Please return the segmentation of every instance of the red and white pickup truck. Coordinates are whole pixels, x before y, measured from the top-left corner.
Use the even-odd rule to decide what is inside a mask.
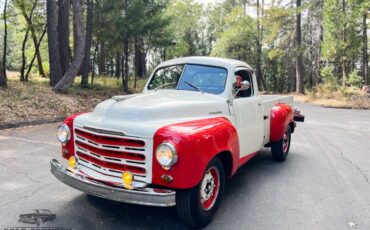
[[[263,147],[271,147],[272,158],[277,161],[284,161],[289,151],[291,136],[296,126],[295,121],[304,121],[304,116],[292,108],[293,100],[292,96],[259,96],[255,74],[251,67],[243,62],[235,60],[205,57],[186,57],[163,62],[153,72],[142,93],[124,96],[116,96],[97,105],[93,112],[69,116],[58,129],[58,138],[62,145],[62,156],[68,160],[68,166],[64,166],[55,159],[51,160],[51,172],[64,183],[91,195],[128,203],[156,206],[177,206],[179,217],[188,224],[195,227],[204,226],[210,222],[221,201],[226,178],[232,177],[239,168],[254,156]]]

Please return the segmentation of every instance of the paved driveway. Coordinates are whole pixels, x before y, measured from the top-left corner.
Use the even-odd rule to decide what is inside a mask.
[[[291,151],[286,163],[278,163],[271,161],[268,149],[264,149],[251,161],[241,168],[235,176],[227,183],[222,205],[208,229],[351,229],[357,226],[361,229],[370,229],[370,111],[322,108],[298,103],[297,107],[306,115],[306,123],[300,124],[293,136]],[[19,214],[31,213],[35,209],[48,209],[57,215],[53,222],[46,222],[40,227],[60,227],[78,229],[184,229],[187,228],[178,220],[175,208],[160,208],[129,205],[88,196],[61,183],[51,175],[49,161],[53,158],[61,159],[60,147],[55,136],[55,130],[58,124],[50,124],[40,126],[0,131],[0,227],[36,227],[35,225],[18,223]]]

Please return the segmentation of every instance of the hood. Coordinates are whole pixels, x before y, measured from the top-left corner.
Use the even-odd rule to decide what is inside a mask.
[[[165,125],[196,119],[219,116],[227,116],[229,111],[226,102],[224,98],[216,95],[192,91],[178,90],[157,90],[159,91],[123,96],[117,96],[98,104],[92,113],[82,115],[76,118],[75,124],[82,126],[90,126],[96,128],[114,130],[123,132],[127,135],[132,136],[137,136],[151,138],[157,129]]]

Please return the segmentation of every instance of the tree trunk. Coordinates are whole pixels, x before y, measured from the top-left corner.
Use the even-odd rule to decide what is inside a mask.
[[[45,24],[42,34],[40,37],[40,38],[36,45],[35,50],[35,54],[34,54],[27,71],[26,74],[25,78],[28,80],[30,71],[31,71],[33,64],[38,52],[37,53],[38,49],[39,51],[40,45],[46,32],[47,26],[47,24]]]
[[[110,76],[114,76],[115,71],[114,70],[114,58],[112,57],[110,61],[110,67],[109,71],[110,69],[109,74]]]
[[[42,63],[41,55],[39,50],[38,41],[36,36],[36,32],[34,26],[32,22],[32,18],[28,16],[25,7],[24,2],[20,4],[21,12],[27,23],[27,25],[31,33],[31,37],[35,48],[35,53],[37,57],[39,74],[43,77],[45,77],[45,75]],[[36,6],[37,2],[37,0],[36,0],[34,4],[34,8]],[[28,74],[25,75],[26,79],[25,80],[29,79],[28,78]],[[32,68],[32,63],[31,66]]]
[[[82,65],[82,69],[81,86],[85,88],[88,84],[88,75],[89,71],[90,55],[91,46],[93,27],[93,0],[87,0],[87,17],[86,28],[85,47],[85,55],[84,60]]]
[[[0,88],[7,88],[7,82],[5,77],[3,73],[2,66],[0,66]]]
[[[346,49],[347,44],[346,43],[346,18],[344,23],[343,30],[343,40],[344,46],[341,63],[342,63],[342,86],[345,87],[346,83]],[[342,5],[343,17],[347,16],[346,15],[346,4],[345,0],[342,0]]]
[[[121,59],[121,68],[120,72],[121,70],[122,82],[124,86],[124,78],[125,72],[124,68],[125,64],[124,66],[125,60],[125,59],[123,55],[122,55],[120,59]]]
[[[139,46],[137,37],[135,37],[134,46],[135,57],[134,58],[135,71],[134,78],[134,89],[136,89],[137,79],[137,77],[140,73],[139,74],[140,70],[140,48]]]
[[[40,76],[44,78],[46,77],[45,74],[42,62],[41,54],[39,50],[39,46],[37,46],[37,42],[36,33],[34,28],[32,24],[31,29],[31,34],[34,44],[36,51],[36,55],[38,67],[38,69]]]
[[[135,66],[134,83],[134,89],[136,89],[137,82],[137,78],[140,74],[141,75],[141,57],[141,51],[139,42],[137,37],[135,37],[134,46],[135,57],[134,58]]]
[[[37,0],[35,0],[33,5],[32,6],[29,16],[27,15],[25,7],[24,2],[20,2],[20,6],[22,13],[26,19],[27,23],[27,26],[24,38],[22,42],[22,50],[21,48],[22,56],[22,63],[21,70],[20,81],[28,81],[28,79],[25,75],[26,63],[26,58],[25,53],[26,45],[28,38],[29,32],[31,28],[30,24],[31,25],[33,13],[35,8],[37,4]]]
[[[0,86],[7,86],[6,79],[7,78],[6,71],[6,62],[7,44],[7,14],[6,14],[8,2],[9,1],[5,0],[4,8],[3,12],[4,30],[4,44],[3,48],[2,65],[2,75],[0,78]],[[1,80],[2,77],[5,80]]]
[[[61,64],[62,71],[62,75],[64,75],[67,71],[69,67],[70,54],[69,51],[69,0],[59,0],[58,3],[58,42],[59,52]]]
[[[304,94],[303,75],[303,63],[302,59],[301,40],[301,15],[300,10],[302,9],[299,9],[301,5],[301,0],[296,0],[296,49],[296,93],[303,94]]]
[[[368,71],[369,70],[368,63],[368,52],[367,29],[367,10],[368,12],[367,8],[363,14],[363,59],[362,68],[363,72],[364,84],[367,85],[369,84],[369,80]]]
[[[308,27],[307,29],[311,35],[313,34],[313,18],[312,13],[313,15],[312,9],[308,14],[307,20],[308,22]],[[311,88],[313,87],[314,71],[315,66],[312,66],[312,68],[307,70],[310,73],[306,75],[309,76],[308,83],[308,87]],[[315,49],[311,48],[309,50],[309,61],[313,60],[314,54],[314,50]],[[314,37],[315,36],[310,36],[309,41],[309,45],[310,47],[314,47],[314,40],[313,42]]]
[[[121,63],[120,57],[120,53],[118,52],[116,53],[115,64],[116,64],[115,69],[115,75],[118,79],[120,75],[120,68],[121,70],[120,63],[121,65],[120,61]]]
[[[48,49],[49,57],[50,79],[50,86],[54,86],[58,83],[62,76],[62,70],[59,52],[58,38],[58,34],[57,27],[58,27],[57,20],[57,12],[56,1],[55,1],[50,0],[46,2],[47,8],[47,21],[48,29],[47,27],[48,37]]]
[[[95,66],[97,54],[98,47],[98,43],[97,41],[95,46],[94,53],[94,54],[92,62],[92,72],[91,81],[91,85],[95,84],[94,83],[95,71]]]
[[[123,82],[123,87],[125,92],[127,92],[128,91],[129,69],[128,63],[129,59],[129,39],[127,36],[129,35],[124,35],[127,37],[125,37],[123,42],[124,44],[124,67]],[[124,0],[124,9],[125,15],[127,15],[128,7],[128,0]]]
[[[141,69],[142,71],[140,75],[138,76],[143,77],[145,77],[147,75],[146,60],[147,60],[146,58],[147,54],[146,52],[142,52],[141,55]]]
[[[260,23],[260,12],[261,12],[259,0],[257,0],[256,4],[257,10],[257,32],[258,30],[257,39],[257,52],[256,71],[256,75],[259,87],[260,90],[264,91],[265,89],[264,83],[263,81],[262,62],[262,29]]]
[[[106,68],[105,63],[106,65],[105,56],[105,47],[104,42],[102,42],[100,43],[99,52],[99,68],[98,66],[99,75],[101,75],[105,74],[106,70]]]
[[[35,51],[37,58],[39,73],[42,77],[45,77],[44,69],[43,68],[41,55],[39,49],[38,45],[37,47],[38,42],[35,29],[31,19],[28,16],[25,8],[24,5],[21,5],[21,12],[26,21],[29,28],[31,32],[31,36],[35,49]],[[37,4],[37,1],[35,1],[35,4]]]
[[[129,57],[128,59],[129,51],[129,42],[127,38],[125,38],[124,41],[124,72],[123,83],[124,91],[127,92],[128,90],[129,69],[128,65]]]
[[[80,0],[72,0],[73,22],[74,27],[76,30],[76,39],[75,43],[76,47],[76,51],[71,64],[69,68],[66,73],[60,81],[55,85],[54,90],[59,91],[65,90],[72,85],[75,78],[79,70],[84,58],[85,41],[85,37],[83,17],[82,6]]]
[[[135,63],[135,75],[140,78],[143,78],[146,74],[146,52],[143,51],[143,39],[139,37],[140,38],[136,38],[135,43],[135,59],[134,57]]]
[[[22,56],[22,63],[20,73],[20,81],[27,81],[25,77],[26,60],[25,51],[26,41],[27,43],[29,31],[29,27],[27,25],[27,27],[24,38],[22,42],[22,50],[21,48]]]
[[[319,10],[320,14],[319,23],[319,44],[316,44],[316,58],[315,65],[316,65],[315,69],[314,82],[313,80],[314,87],[317,87],[318,84],[320,79],[321,73],[321,45],[323,41],[323,1],[325,0],[319,0]]]

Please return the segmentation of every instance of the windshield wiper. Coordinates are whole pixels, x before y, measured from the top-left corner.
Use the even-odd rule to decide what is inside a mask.
[[[154,89],[155,90],[165,87],[169,85],[177,84],[177,82],[168,82],[170,83],[165,83],[159,86]]]
[[[197,90],[202,93],[204,93],[200,88],[193,84],[186,81],[183,82],[185,83]]]

